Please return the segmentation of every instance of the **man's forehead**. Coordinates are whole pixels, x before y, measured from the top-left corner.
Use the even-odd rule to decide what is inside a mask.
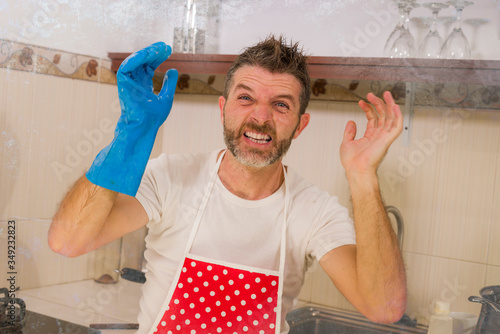
[[[246,65],[237,70],[234,75],[233,80],[232,90],[239,89],[237,88],[250,89],[257,85],[270,86],[287,90],[294,91],[299,95],[301,87],[299,80],[291,74],[287,73],[272,72],[261,67]]]

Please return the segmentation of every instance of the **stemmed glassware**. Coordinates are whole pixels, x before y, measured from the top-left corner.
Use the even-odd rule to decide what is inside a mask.
[[[415,0],[396,0],[400,14],[400,21],[387,40],[384,50],[384,55],[393,58],[406,58],[415,56],[415,41],[409,30],[409,15],[412,9],[419,7],[420,5],[415,2]]]
[[[384,56],[389,57],[390,55],[390,51],[394,42],[401,34],[404,30],[405,20],[406,18],[404,14],[404,10],[406,6],[407,0],[401,0],[399,1],[395,1],[397,4],[400,16],[400,19],[398,23],[394,29],[389,36],[386,42],[383,53]]]
[[[443,44],[443,40],[439,34],[436,28],[438,17],[439,11],[450,6],[446,4],[435,2],[429,3],[423,3],[422,6],[427,8],[432,11],[432,20],[429,31],[422,42],[420,46],[418,51],[419,57],[426,58],[439,58],[441,49]]]
[[[473,4],[474,3],[469,1],[463,0],[454,0],[452,1],[447,1],[447,4],[455,7],[456,11],[456,21],[455,26],[453,30],[444,43],[440,52],[440,58],[451,59],[466,59],[470,58],[470,49],[468,41],[462,30],[461,25],[461,18],[462,12],[465,7]]]

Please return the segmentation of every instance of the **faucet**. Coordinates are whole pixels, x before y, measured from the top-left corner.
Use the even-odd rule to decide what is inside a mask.
[[[403,218],[401,213],[396,207],[392,206],[386,206],[385,209],[388,215],[390,213],[395,217],[397,226],[397,239],[398,245],[401,251],[402,251],[403,247],[404,227],[404,223]]]

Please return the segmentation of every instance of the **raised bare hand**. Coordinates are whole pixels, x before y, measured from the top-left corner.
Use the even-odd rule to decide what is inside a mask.
[[[342,164],[348,174],[354,173],[369,174],[374,174],[390,146],[403,130],[403,118],[399,107],[394,101],[390,92],[385,91],[383,95],[384,101],[371,93],[367,94],[367,99],[371,104],[361,100],[359,105],[365,113],[368,122],[366,130],[362,138],[355,139],[357,130],[356,125],[353,121],[349,121],[345,129],[342,143],[340,149],[340,156]]]

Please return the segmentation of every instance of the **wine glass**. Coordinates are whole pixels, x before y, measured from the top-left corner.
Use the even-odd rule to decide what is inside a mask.
[[[405,18],[404,13],[404,8],[406,4],[406,1],[395,1],[397,4],[400,16],[400,20],[399,21],[389,36],[384,47],[383,55],[387,57],[391,56],[390,55],[390,50],[395,41],[400,35],[404,30],[404,22]]]
[[[440,58],[453,59],[466,59],[470,58],[470,49],[468,41],[461,28],[461,18],[462,12],[465,7],[473,4],[474,3],[469,1],[463,0],[455,0],[451,1],[447,1],[447,4],[455,7],[456,11],[456,21],[455,26],[453,30],[444,43],[440,52]]]
[[[436,29],[436,27],[439,11],[450,6],[446,4],[435,2],[421,4],[422,6],[427,8],[432,11],[432,20],[429,31],[422,42],[419,48],[419,56],[423,58],[439,58],[442,45],[443,45],[443,40]]]
[[[383,52],[384,56],[389,57],[391,52],[391,49],[394,43],[398,38],[404,31],[407,18],[407,15],[405,14],[406,8],[409,2],[412,2],[412,0],[394,0],[398,8],[400,18],[398,23],[387,39]]]
[[[401,20],[403,24],[399,34],[395,39],[392,45],[388,51],[388,56],[392,58],[406,58],[415,56],[415,41],[412,35],[409,30],[409,17],[411,10],[420,6],[413,0],[409,0],[407,1],[398,1],[398,7],[402,16]]]

